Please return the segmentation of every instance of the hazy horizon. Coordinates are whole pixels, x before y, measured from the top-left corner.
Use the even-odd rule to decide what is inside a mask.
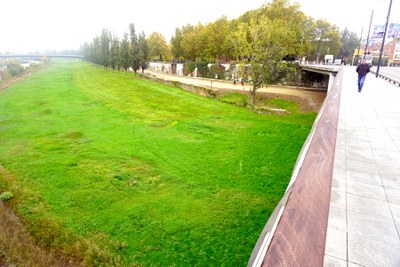
[[[162,33],[168,44],[176,29],[188,24],[209,23],[225,15],[230,19],[235,19],[247,11],[258,8],[272,1],[258,0],[206,0],[196,5],[182,0],[133,2],[124,0],[90,2],[74,0],[59,0],[56,5],[52,0],[41,0],[33,1],[23,0],[21,1],[5,1],[2,5],[3,14],[0,18],[0,23],[3,27],[0,44],[0,53],[13,52],[11,53],[38,52],[49,50],[78,50],[83,43],[91,41],[95,35],[99,35],[104,27],[120,37],[128,28],[129,23],[134,23],[137,33],[144,31],[147,36],[154,32]],[[331,23],[336,25],[342,30],[346,27],[359,35],[364,27],[364,37],[367,33],[371,12],[374,8],[374,19],[373,24],[385,24],[389,0],[341,0],[331,1],[297,0],[290,3],[298,2],[301,6],[301,10],[308,16],[318,19],[325,19]],[[393,0],[391,21],[395,23],[399,12],[398,1]]]

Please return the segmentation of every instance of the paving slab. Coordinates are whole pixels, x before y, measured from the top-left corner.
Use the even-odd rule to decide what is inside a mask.
[[[324,261],[324,267],[347,267],[347,263],[346,260],[336,258],[332,256],[328,255],[326,255]]]
[[[400,266],[400,241],[397,234],[396,226],[394,221],[376,216],[365,215],[358,213],[348,213],[348,260],[364,266]]]
[[[396,223],[400,223],[400,204],[397,204],[391,203],[389,204],[393,215],[393,217]],[[400,229],[397,230],[400,231]]]
[[[400,189],[400,177],[387,177],[383,176],[382,178],[382,182],[385,188],[390,189],[390,188],[395,189]]]
[[[373,199],[386,201],[386,194],[383,186],[379,185],[376,185],[360,182],[352,180],[348,180],[347,183],[347,193]]]
[[[335,160],[332,180],[331,203],[328,224],[324,266],[400,266],[400,88],[384,80],[368,74],[362,93],[357,93],[357,78],[354,67],[345,67],[343,77]]]
[[[373,173],[360,172],[348,170],[347,173],[347,179],[350,181],[356,181],[361,182],[366,184],[377,185],[383,185],[382,179],[381,178],[379,174]]]
[[[329,227],[328,229],[327,236],[327,244],[325,249],[325,253],[329,255],[342,260],[346,260],[347,256],[347,234],[346,230],[341,230],[333,227]]]

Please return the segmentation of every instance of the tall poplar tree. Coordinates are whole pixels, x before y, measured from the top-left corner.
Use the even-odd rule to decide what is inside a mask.
[[[170,43],[171,47],[171,51],[173,59],[178,60],[182,60],[184,55],[183,50],[181,44],[183,37],[182,29],[176,28],[175,33],[175,35],[171,37]]]
[[[110,46],[111,34],[109,30],[105,29],[103,29],[100,37],[101,49],[101,55],[100,64],[104,66],[106,69],[109,65],[110,61]]]
[[[117,36],[113,36],[112,38],[111,45],[111,49],[110,47],[111,52],[110,59],[110,65],[114,72],[115,68],[119,69],[120,63],[119,52],[120,48],[120,44]]]
[[[129,26],[130,46],[130,53],[129,55],[130,65],[134,71],[136,73],[138,69],[139,71],[140,65],[139,52],[138,37],[136,33],[134,24],[130,22]]]
[[[139,53],[138,51],[139,57],[139,65],[142,70],[142,74],[146,68],[147,68],[149,52],[149,47],[147,41],[146,36],[144,32],[143,31],[140,35],[139,33],[138,47]]]
[[[125,32],[122,39],[119,53],[120,63],[121,67],[127,72],[130,66],[130,58],[129,54],[130,54],[128,33]]]

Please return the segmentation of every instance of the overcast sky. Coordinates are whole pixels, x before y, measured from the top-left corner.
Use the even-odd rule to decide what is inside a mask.
[[[176,0],[82,0],[2,0],[0,4],[0,52],[17,52],[40,51],[47,49],[67,49],[78,48],[86,41],[91,41],[95,35],[99,35],[102,28],[107,28],[121,37],[124,31],[128,30],[129,23],[134,23],[137,32],[143,31],[148,35],[155,31],[162,33],[168,43],[176,29],[189,23],[194,24],[212,22],[224,15],[230,19],[234,19],[249,10],[258,8],[269,1],[263,0],[204,0],[200,1]],[[360,35],[362,26],[364,28],[364,37],[367,32],[372,9],[374,9],[374,23],[385,23],[387,12],[389,5],[389,0],[297,0],[290,3],[299,2],[304,13],[317,19],[323,18],[339,26],[341,30],[346,27]],[[400,11],[399,0],[393,0],[391,22],[400,22]]]

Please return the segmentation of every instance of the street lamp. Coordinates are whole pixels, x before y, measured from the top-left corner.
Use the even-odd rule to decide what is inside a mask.
[[[369,43],[369,39],[371,27],[373,17],[374,11],[373,9],[372,11],[370,21],[368,33],[367,37],[366,46],[365,46],[363,59],[365,59],[366,56]]]
[[[380,76],[379,75],[380,66],[382,61],[382,54],[384,49],[384,45],[387,32],[388,25],[390,14],[392,4],[392,0],[390,0],[388,12],[385,28],[384,34],[381,47],[379,59],[376,73],[376,77]]]
[[[363,31],[363,27],[361,31],[360,39],[357,52],[357,63],[354,65],[358,65],[359,60],[360,48],[362,40]],[[353,55],[353,60],[352,65],[354,62],[354,57]]]

